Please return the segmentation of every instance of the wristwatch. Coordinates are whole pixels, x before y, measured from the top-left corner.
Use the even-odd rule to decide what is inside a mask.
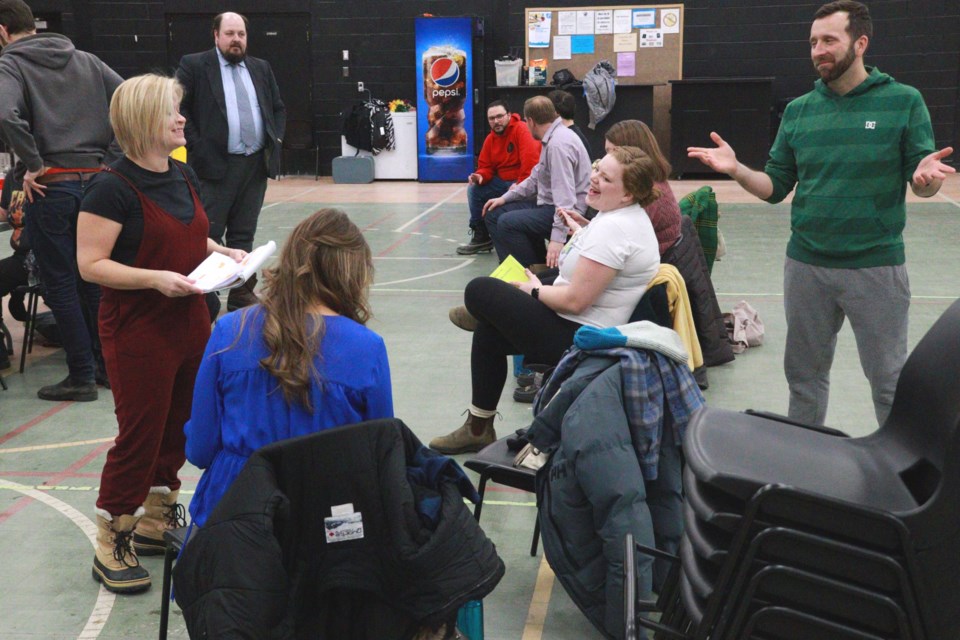
[[[531,295],[535,300],[539,300],[540,289],[541,288],[537,287],[531,289]]]

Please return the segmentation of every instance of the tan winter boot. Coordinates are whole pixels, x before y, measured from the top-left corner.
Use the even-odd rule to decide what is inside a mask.
[[[141,556],[161,555],[165,553],[166,544],[163,538],[164,532],[181,527],[186,526],[184,506],[177,502],[179,490],[173,491],[167,487],[151,487],[143,506],[145,513],[136,526],[133,536],[133,547],[137,554]]]
[[[142,567],[131,545],[131,538],[133,530],[144,511],[141,506],[134,515],[113,516],[101,509],[97,508],[97,541],[92,572],[93,578],[102,583],[107,590],[122,594],[139,592],[149,588],[151,583],[149,573]]]
[[[430,442],[429,447],[438,452],[449,455],[479,451],[486,446],[495,442],[497,438],[493,424],[495,417],[483,418],[477,417],[467,411],[467,418],[463,425],[448,435],[435,438]],[[479,430],[480,434],[476,435]]]

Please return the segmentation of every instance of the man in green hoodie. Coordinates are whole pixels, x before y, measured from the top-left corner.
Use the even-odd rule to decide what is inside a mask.
[[[872,22],[866,5],[849,0],[825,3],[815,14],[810,35],[811,59],[820,77],[813,91],[789,103],[764,171],[752,170],[737,161],[734,151],[716,132],[710,134],[716,148],[689,147],[687,153],[716,171],[730,175],[748,192],[770,203],[779,203],[796,187],[791,209],[791,230],[784,272],[784,306],[788,326],[784,366],[790,392],[789,417],[810,424],[824,424],[827,410],[830,371],[838,333],[845,318],[849,318],[855,336],[863,370],[870,383],[876,416],[881,426],[889,415],[899,374],[907,355],[907,332],[910,295],[902,233],[906,217],[905,198],[907,182],[917,196],[930,197],[938,191],[945,176],[956,171],[942,162],[954,149],[935,150],[930,117],[920,93],[863,62],[872,33]]]

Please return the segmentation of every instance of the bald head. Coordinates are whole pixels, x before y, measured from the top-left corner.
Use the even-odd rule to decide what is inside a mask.
[[[215,43],[220,52],[228,62],[235,63],[241,62],[246,57],[247,41],[247,28],[248,24],[246,18],[239,13],[227,12],[216,16],[213,23]]]

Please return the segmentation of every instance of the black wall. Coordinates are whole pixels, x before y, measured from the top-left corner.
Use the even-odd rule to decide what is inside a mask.
[[[258,0],[148,0],[140,1],[60,0],[26,0],[37,14],[58,14],[65,34],[75,39],[78,46],[99,55],[125,77],[151,70],[168,70],[165,15],[173,13],[213,13],[229,10],[253,13],[268,11],[307,13],[311,15],[313,78],[313,115],[321,150],[321,171],[329,174],[332,158],[340,154],[339,113],[357,98],[356,81],[363,81],[376,98],[415,100],[416,74],[413,34],[414,17],[428,12],[438,16],[475,15],[486,18],[487,79],[494,78],[492,59],[524,44],[524,9],[534,4],[517,0],[477,0],[456,3],[449,0],[272,0],[269,4]],[[684,77],[774,76],[774,103],[809,91],[815,78],[807,45],[811,16],[821,3],[793,0],[688,0],[685,4]],[[960,3],[956,0],[875,0],[868,2],[875,22],[875,36],[867,54],[867,62],[922,91],[930,110],[938,146],[954,145],[960,133]],[[553,0],[536,6],[570,7],[587,5],[583,0]],[[350,78],[341,78],[341,50],[350,50]],[[602,2],[596,4],[629,6],[636,3]],[[257,42],[249,44],[251,55],[257,55]],[[285,61],[272,59],[274,67]]]

